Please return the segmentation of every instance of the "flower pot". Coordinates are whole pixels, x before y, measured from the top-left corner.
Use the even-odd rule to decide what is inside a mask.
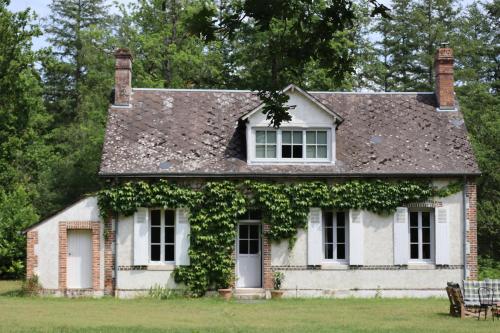
[[[232,296],[232,289],[228,288],[229,289],[218,289],[219,295],[221,297],[226,300],[230,300]]]
[[[272,290],[271,293],[271,298],[274,299],[278,299],[282,298],[282,296],[284,292],[283,290]]]

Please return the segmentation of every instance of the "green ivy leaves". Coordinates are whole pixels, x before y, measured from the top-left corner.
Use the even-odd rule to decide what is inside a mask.
[[[262,209],[263,222],[269,225],[267,236],[272,241],[288,240],[293,245],[298,229],[306,227],[309,208],[314,207],[333,209],[364,209],[380,214],[387,214],[408,203],[423,201],[433,197],[444,197],[460,191],[463,184],[458,182],[439,189],[432,186],[430,181],[403,181],[355,180],[334,184],[319,182],[276,183],[257,181],[231,182],[227,181],[215,182],[208,182],[199,190],[188,187],[172,184],[164,180],[150,183],[142,181],[125,183],[119,186],[103,190],[98,193],[98,202],[101,213],[105,215],[116,213],[130,216],[140,207],[183,207],[190,210],[189,220],[191,228],[189,253],[191,265],[177,267],[174,272],[175,281],[185,283],[193,295],[202,296],[209,288],[224,288],[230,286],[234,279],[234,265],[233,254],[238,216],[246,212],[247,207]]]

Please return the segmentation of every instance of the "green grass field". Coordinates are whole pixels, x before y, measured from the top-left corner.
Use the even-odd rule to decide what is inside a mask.
[[[148,299],[120,300],[111,298],[93,299],[88,298],[72,299],[49,297],[20,297],[12,296],[20,286],[20,282],[10,281],[0,281],[0,332],[176,332],[374,332],[500,332],[500,322],[469,319],[461,320],[447,316],[448,301],[443,299],[289,299],[274,301],[234,301],[226,302],[215,298],[158,300]]]

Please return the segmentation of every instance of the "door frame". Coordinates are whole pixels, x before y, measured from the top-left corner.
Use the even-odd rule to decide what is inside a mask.
[[[67,269],[68,247],[68,229],[91,230],[92,266],[92,290],[96,291],[101,289],[100,287],[101,283],[100,278],[101,255],[100,251],[101,235],[101,221],[63,221],[59,223],[59,256],[58,285],[58,289],[62,291],[67,290]]]
[[[264,283],[264,270],[263,259],[264,255],[263,251],[264,247],[263,248],[264,243],[263,230],[264,225],[263,225],[261,220],[253,219],[242,219],[238,220],[237,227],[237,233],[235,243],[235,271],[234,275],[235,279],[234,287],[239,289],[252,288],[262,288]],[[237,287],[238,274],[239,262],[238,255],[239,257],[239,226],[243,224],[244,225],[254,225],[258,224],[260,227],[259,242],[260,264],[260,282],[258,287]]]

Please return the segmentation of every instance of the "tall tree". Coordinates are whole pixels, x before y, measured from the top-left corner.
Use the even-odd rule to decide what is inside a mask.
[[[134,84],[147,87],[186,88],[186,87],[201,88],[222,87],[224,80],[221,74],[223,70],[223,60],[221,50],[222,43],[207,37],[206,27],[210,25],[202,20],[215,15],[216,7],[212,4],[204,2],[188,0],[142,0],[137,3],[131,3],[128,7],[120,6],[121,16],[118,20],[118,42],[131,48],[134,58]]]
[[[48,93],[52,92],[58,95],[52,98],[48,96],[47,101],[57,101],[63,108],[58,110],[66,120],[70,120],[80,112],[82,97],[80,87],[83,77],[86,72],[83,50],[83,34],[90,29],[97,27],[101,28],[108,23],[107,7],[104,0],[53,0],[49,6],[51,10],[45,30],[48,35],[47,40],[52,44],[54,58],[48,60],[45,65],[49,68],[46,72],[52,83],[57,82],[53,90],[47,90]],[[64,92],[65,101],[61,104],[61,96],[60,92]]]
[[[37,217],[35,210],[31,202],[37,197],[36,188],[37,174],[43,167],[43,153],[47,152],[46,148],[40,138],[48,119],[44,111],[41,93],[40,81],[35,68],[36,53],[31,50],[33,38],[40,35],[40,30],[33,22],[35,18],[30,10],[14,13],[8,10],[9,0],[0,0],[0,278],[11,277],[18,277],[23,274],[24,252],[25,245],[24,238],[20,232],[23,228],[36,221]]]
[[[101,184],[97,174],[98,170],[106,116],[106,112],[113,83],[113,51],[115,43],[106,6],[102,0],[74,0],[68,1],[54,0],[50,6],[51,12],[46,22],[46,28],[51,46],[42,59],[45,104],[47,109],[54,117],[51,130],[47,138],[54,151],[50,164],[50,172],[44,173],[45,194],[49,201],[39,209],[44,213],[62,207],[83,194],[97,190]]]

